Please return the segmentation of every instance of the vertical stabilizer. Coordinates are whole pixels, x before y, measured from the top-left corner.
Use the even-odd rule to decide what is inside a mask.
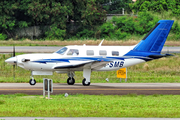
[[[167,38],[173,24],[174,20],[160,20],[150,31],[143,39],[140,43],[137,44],[133,50],[134,51],[143,52],[147,52],[160,53],[162,49]]]

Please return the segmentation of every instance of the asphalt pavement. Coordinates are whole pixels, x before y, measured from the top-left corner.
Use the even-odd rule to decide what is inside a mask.
[[[53,95],[60,94],[66,94],[64,93],[73,94],[80,94],[99,95],[103,94],[106,95],[125,95],[129,94],[146,95],[161,94],[168,95],[172,94],[175,95],[179,95],[180,93],[180,83],[93,83],[89,86],[84,86],[80,83],[77,83],[73,85],[68,85],[65,83],[54,83],[53,86]],[[33,86],[29,85],[29,83],[0,83],[0,94],[8,94],[23,93],[31,95],[42,95],[43,93],[43,84],[41,83],[37,83],[37,84]]]

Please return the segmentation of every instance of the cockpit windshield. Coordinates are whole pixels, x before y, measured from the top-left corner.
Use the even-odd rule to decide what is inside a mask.
[[[57,53],[63,55],[67,50],[69,48],[66,47],[64,47],[59,50],[54,53]]]

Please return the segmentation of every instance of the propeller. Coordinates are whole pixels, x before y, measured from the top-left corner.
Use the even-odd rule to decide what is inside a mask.
[[[15,65],[13,65],[13,78],[15,81]],[[15,45],[13,43],[13,53],[12,57],[15,57]]]

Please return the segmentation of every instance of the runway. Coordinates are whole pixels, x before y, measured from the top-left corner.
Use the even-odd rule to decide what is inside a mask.
[[[53,95],[60,94],[66,94],[64,93],[73,94],[80,94],[99,95],[103,94],[106,95],[125,95],[129,94],[146,95],[161,94],[168,95],[172,94],[175,95],[179,95],[180,93],[180,83],[93,83],[89,86],[84,86],[80,83],[76,83],[75,85],[68,85],[64,83],[54,83],[53,86]],[[29,83],[0,83],[0,94],[9,94],[22,93],[32,95],[42,95],[43,93],[43,85],[42,83],[38,83],[34,86],[29,85]]]

